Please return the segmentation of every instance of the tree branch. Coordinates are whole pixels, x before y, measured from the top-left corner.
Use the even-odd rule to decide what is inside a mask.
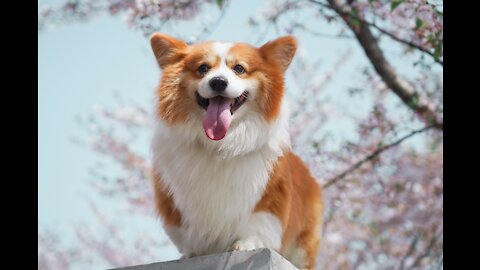
[[[414,251],[420,237],[420,234],[416,234],[412,240],[412,241],[406,254],[405,254],[401,260],[399,268],[399,270],[404,270],[405,262],[408,257],[412,255]]]
[[[357,169],[362,165],[367,162],[373,159],[379,155],[383,152],[399,144],[405,140],[415,135],[426,131],[433,128],[437,128],[437,125],[430,125],[418,130],[416,130],[395,141],[394,142],[379,148],[375,151],[364,158],[357,162],[352,166],[340,174],[328,180],[323,186],[324,190],[325,189],[342,179],[350,173]]]
[[[302,24],[298,23],[297,23],[292,26],[292,29],[299,29],[314,36],[320,37],[323,38],[344,39],[356,39],[354,38],[356,37],[343,34],[337,34],[339,35],[334,34],[318,32],[308,28]]]
[[[417,268],[422,260],[429,255],[431,251],[438,239],[438,236],[434,235],[430,240],[428,245],[425,251],[417,257],[409,269],[411,270]]]
[[[443,119],[435,112],[435,106],[424,97],[411,85],[403,78],[399,75],[396,72],[385,57],[369,27],[373,23],[369,23],[352,14],[347,8],[338,3],[338,0],[328,0],[328,5],[318,1],[310,0],[312,2],[330,8],[340,15],[350,29],[352,30],[367,56],[377,73],[391,90],[412,110],[418,114],[430,124],[433,124],[438,130],[443,130]]]
[[[418,50],[431,56],[435,62],[443,66],[443,61],[435,57],[434,53],[428,50],[417,44],[405,39],[403,39],[384,29],[380,27],[376,24],[368,21],[355,15],[350,12],[343,9],[338,10],[331,6],[321,2],[313,0],[308,0],[311,2],[333,10],[342,17],[347,16],[353,19],[358,20],[376,29],[383,34],[387,35],[387,36],[396,41]]]

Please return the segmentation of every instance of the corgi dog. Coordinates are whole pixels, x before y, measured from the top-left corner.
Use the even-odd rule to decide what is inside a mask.
[[[153,160],[153,184],[157,211],[163,222],[165,231],[184,258],[228,251],[238,251],[268,248],[275,250],[301,269],[313,269],[321,236],[323,209],[322,190],[303,161],[292,152],[288,130],[288,110],[284,91],[284,75],[296,51],[297,41],[291,36],[282,37],[269,42],[258,48],[245,43],[205,42],[190,45],[183,41],[158,32],[151,35],[150,40],[154,55],[162,71],[161,80],[156,92],[155,127],[152,146]]]

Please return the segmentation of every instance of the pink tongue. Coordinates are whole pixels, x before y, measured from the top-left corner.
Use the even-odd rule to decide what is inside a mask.
[[[232,119],[232,115],[230,109],[231,99],[223,97],[216,97],[210,99],[206,114],[203,118],[203,127],[207,136],[213,140],[221,140],[225,136]]]

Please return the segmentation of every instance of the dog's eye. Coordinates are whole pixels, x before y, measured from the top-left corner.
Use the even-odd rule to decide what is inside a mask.
[[[233,69],[237,74],[241,74],[245,73],[245,68],[241,65],[237,64]]]
[[[203,64],[199,66],[197,70],[198,71],[200,75],[202,75],[206,74],[209,70],[209,69],[208,65],[204,64]]]

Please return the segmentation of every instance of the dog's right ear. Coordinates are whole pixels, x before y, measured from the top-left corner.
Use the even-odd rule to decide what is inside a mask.
[[[151,46],[158,63],[162,69],[169,65],[174,63],[180,60],[186,55],[186,51],[188,46],[184,41],[177,39],[162,33],[156,32],[151,35],[150,38]]]

